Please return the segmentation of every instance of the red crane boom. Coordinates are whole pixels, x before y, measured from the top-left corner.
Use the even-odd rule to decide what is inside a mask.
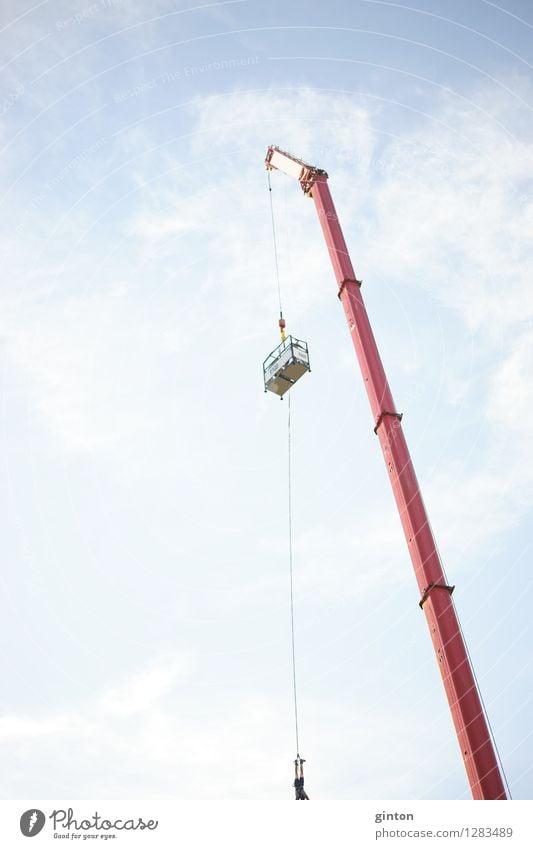
[[[447,585],[442,566],[401,425],[402,414],[397,412],[361,294],[361,283],[354,271],[329,189],[327,173],[300,160],[272,145],[268,149],[265,161],[267,168],[281,171],[298,180],[305,194],[313,198],[339,288],[338,295],[343,305],[374,419],[374,430],[379,439],[421,595],[419,603],[425,614],[443,682],[473,798],[495,800],[507,797],[494,746],[451,596],[454,587]]]

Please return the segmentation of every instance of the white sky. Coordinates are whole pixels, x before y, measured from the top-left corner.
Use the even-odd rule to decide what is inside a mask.
[[[2,4],[1,179],[2,281],[0,288],[1,380],[1,671],[0,730],[3,797],[290,799],[293,740],[287,539],[286,404],[263,392],[261,362],[277,343],[277,297],[264,155],[270,142],[325,167],[410,446],[514,798],[533,797],[531,576],[533,280],[532,8],[528,2],[418,0],[416,7],[374,0],[322,4],[245,1],[205,5],[166,1],[9,2]],[[278,174],[272,176],[284,309],[289,331],[309,342],[312,370],[292,392],[296,630],[301,744],[312,798],[468,798],[468,788],[406,548],[313,205],[303,198],[297,184]]]

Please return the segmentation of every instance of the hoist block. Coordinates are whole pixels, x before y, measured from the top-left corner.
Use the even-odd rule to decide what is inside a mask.
[[[308,347],[306,343],[289,335],[266,359],[263,364],[264,383],[265,391],[270,391],[282,397],[306,372],[310,371]]]

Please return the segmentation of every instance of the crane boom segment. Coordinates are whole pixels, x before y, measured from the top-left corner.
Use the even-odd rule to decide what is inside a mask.
[[[313,198],[338,286],[338,294],[343,306],[374,419],[374,429],[379,439],[421,595],[419,603],[425,614],[471,790],[474,799],[507,799],[506,793],[494,745],[469,657],[451,596],[454,588],[447,583],[402,428],[401,414],[397,412],[361,293],[361,283],[354,271],[329,188],[327,173],[298,159],[272,145],[267,152],[265,163],[267,168],[278,170],[298,180],[305,194]]]

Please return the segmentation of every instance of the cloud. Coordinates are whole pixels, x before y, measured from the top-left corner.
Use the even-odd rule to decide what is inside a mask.
[[[398,277],[411,285],[424,288],[441,303],[454,310],[470,332],[481,331],[488,340],[497,345],[513,323],[523,320],[533,309],[532,299],[528,296],[527,283],[533,269],[533,251],[525,235],[532,227],[532,207],[529,196],[533,174],[531,141],[516,138],[512,133],[514,113],[508,103],[496,98],[490,107],[495,121],[490,121],[474,109],[457,108],[456,104],[443,104],[437,120],[406,134],[392,143],[382,157],[372,210],[371,235],[364,250],[369,266],[386,278]]]
[[[198,667],[188,653],[158,658],[116,688],[92,696],[83,707],[43,717],[0,717],[0,732],[4,763],[9,765],[4,783],[9,796],[21,795],[45,798],[68,793],[69,798],[154,798],[169,797],[188,799],[291,799],[292,771],[290,731],[287,711],[290,703],[266,692],[209,694],[193,707],[186,690],[197,686]],[[307,754],[309,792],[320,798],[352,798],[399,797],[403,771],[414,770],[419,756],[407,741],[416,735],[415,718],[398,713],[393,729],[380,708],[368,714],[366,706],[357,705],[344,709],[327,698],[306,700],[304,732],[313,747]],[[356,763],[345,756],[355,746],[358,752]],[[351,739],[348,749],[341,748],[346,737]],[[389,770],[392,750],[396,769]],[[372,741],[379,737],[382,744],[377,749]]]
[[[0,718],[0,741],[15,741],[19,739],[28,740],[36,737],[57,736],[67,736],[80,733],[81,725],[79,718],[74,715],[62,714],[51,717],[45,718],[26,718],[18,716],[5,716]]]
[[[105,693],[99,704],[99,708],[105,716],[127,717],[139,713],[145,712],[152,708],[179,683],[188,677],[191,669],[191,659],[185,655],[174,658],[157,660],[154,664],[121,687],[112,689]]]
[[[422,462],[420,477],[446,558],[455,563],[452,571],[478,579],[486,552],[524,518],[533,485],[528,424],[531,405],[531,207],[526,191],[532,178],[530,146],[512,136],[514,113],[499,99],[490,103],[495,121],[443,99],[435,104],[435,122],[419,117],[401,138],[384,140],[378,132],[381,114],[344,96],[304,88],[285,92],[242,92],[200,100],[187,109],[192,134],[159,156],[138,157],[139,140],[150,141],[150,128],[126,130],[120,149],[137,155],[127,172],[132,195],[91,235],[98,204],[72,216],[63,235],[76,257],[64,272],[57,237],[34,275],[8,274],[1,320],[10,381],[27,400],[35,431],[50,438],[57,454],[99,465],[104,490],[117,471],[127,485],[136,474],[150,480],[150,487],[121,487],[114,507],[133,551],[139,524],[162,539],[166,566],[180,550],[180,565],[164,587],[179,587],[180,616],[204,615],[223,643],[218,624],[251,611],[234,643],[250,636],[260,615],[272,626],[269,603],[281,606],[281,539],[285,540],[285,442],[280,439],[279,411],[262,403],[260,362],[276,341],[277,300],[266,179],[261,165],[268,141],[277,142],[326,168],[375,324],[382,333],[393,382],[415,412],[404,420]],[[286,701],[266,684],[230,683],[205,686],[196,659],[179,655],[158,659],[120,684],[95,693],[83,707],[25,718],[6,713],[0,725],[12,764],[10,795],[55,795],[58,789],[84,797],[278,798],[291,789],[285,770],[292,751]],[[313,207],[289,181],[272,174],[282,286],[289,328],[300,327],[314,337],[313,372],[301,394],[300,525],[294,534],[299,599],[327,614],[345,599],[360,610],[381,585],[398,592],[413,578],[394,569],[402,541],[385,476],[379,478],[372,458],[379,455],[349,344],[338,315],[331,271]],[[425,710],[392,714],[339,689],[334,696],[307,695],[310,737],[317,742],[315,792],[323,797],[417,795],[434,769],[411,747]],[[305,655],[307,684],[336,673],[318,666],[319,632]],[[344,761],[338,728],[349,731],[352,761],[336,773],[327,763]],[[405,788],[390,768],[394,752],[411,778]],[[19,233],[14,254],[31,253]],[[36,740],[39,746],[30,776],[30,746]],[[155,557],[151,535],[141,560]],[[349,647],[336,660],[340,667],[352,659]],[[154,576],[153,593],[161,597],[161,577]],[[354,394],[357,417],[344,400]],[[122,516],[126,493],[135,503]],[[344,645],[342,630],[331,641]]]
[[[186,350],[195,357],[196,383],[183,385],[193,412],[216,353],[229,337],[247,339],[240,329],[264,326],[264,314],[276,312],[273,257],[265,176],[261,168],[268,138],[328,168],[339,212],[371,299],[381,285],[389,301],[396,297],[406,331],[389,343],[399,372],[431,389],[442,380],[456,418],[475,406],[487,453],[479,462],[483,470],[468,466],[460,490],[480,493],[482,514],[500,518],[483,524],[487,537],[509,525],[518,506],[509,487],[500,485],[502,432],[514,433],[526,417],[506,414],[519,400],[523,409],[532,399],[523,359],[529,343],[527,324],[533,308],[529,283],[533,270],[533,255],[529,239],[533,210],[525,192],[533,178],[531,147],[513,135],[515,113],[506,99],[489,97],[482,88],[472,97],[485,111],[442,97],[431,120],[420,118],[410,130],[386,142],[376,133],[381,107],[363,107],[348,95],[318,92],[306,87],[287,92],[238,92],[199,100],[188,107],[192,133],[176,154],[165,150],[161,177],[148,162],[136,161],[131,178],[137,187],[132,207],[121,225],[131,261],[105,264],[106,288],[44,302],[37,310],[32,303],[32,290],[6,318],[8,352],[25,377],[34,408],[69,451],[92,454],[105,451],[142,465],[139,438],[161,438],[160,423],[170,415],[169,405],[149,388],[154,373],[169,386]],[[272,174],[281,276],[289,321],[298,315],[301,326],[328,303],[333,290],[328,261],[312,207],[291,182]],[[468,333],[470,362],[448,349],[435,376],[435,349],[421,350],[421,322],[402,303],[411,290],[437,304],[435,316],[447,323],[452,315]],[[453,511],[461,458],[439,471],[430,487],[442,493],[435,501],[446,525],[446,511]],[[507,441],[506,460],[509,470],[519,470],[527,494],[533,478],[522,458],[530,443],[523,437]],[[415,359],[395,352],[408,331],[413,339]],[[238,344],[224,353],[230,371],[244,358]],[[472,498],[468,500],[463,522],[481,528]],[[150,286],[150,303],[140,310],[141,292]],[[338,360],[348,367],[348,354],[339,348]],[[210,346],[194,344],[207,336]],[[474,385],[481,369],[485,380]],[[497,356],[501,364],[486,367]]]

